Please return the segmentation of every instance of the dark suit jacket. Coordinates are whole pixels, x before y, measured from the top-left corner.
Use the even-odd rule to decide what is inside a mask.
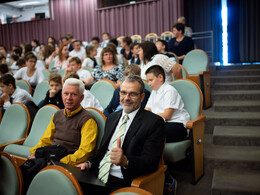
[[[114,112],[119,105],[120,103],[120,93],[119,95],[120,88],[117,88],[114,92],[113,96],[109,104],[105,109],[103,112],[106,117],[107,117],[113,112]],[[149,91],[145,89],[145,96],[143,102],[141,103],[141,107],[144,108],[145,108],[146,105],[150,95],[150,92]]]
[[[122,167],[121,168],[122,173],[126,182],[129,184],[131,183],[133,179],[141,175],[153,172],[157,170],[162,154],[164,145],[165,137],[165,132],[164,121],[161,117],[143,109],[144,108],[140,108],[128,130],[123,143],[122,147],[124,154],[128,158],[129,162],[127,170]],[[108,148],[109,143],[112,136],[115,130],[122,113],[122,111],[112,113],[107,119],[106,122],[104,135],[102,139],[100,147],[93,158],[87,159],[92,163],[91,170],[98,169],[100,161],[102,160]]]

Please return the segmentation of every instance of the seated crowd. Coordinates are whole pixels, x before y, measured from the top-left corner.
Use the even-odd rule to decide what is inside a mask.
[[[33,95],[15,85],[16,81],[21,79],[27,81],[33,90],[45,79],[42,69],[49,69],[51,72],[48,78],[49,89],[38,105],[34,105],[39,109],[48,104],[52,104],[62,109],[53,115],[47,128],[37,145],[30,149],[31,154],[27,159],[34,159],[38,148],[51,145],[60,145],[66,148],[66,155],[61,158],[60,162],[72,165],[76,165],[82,169],[89,169],[95,171],[96,177],[106,184],[110,192],[126,186],[130,186],[132,181],[137,177],[157,170],[163,152],[164,142],[177,142],[187,138],[188,132],[185,126],[190,117],[184,106],[182,99],[175,88],[168,84],[182,77],[181,69],[171,51],[175,52],[180,60],[184,58],[186,53],[194,48],[192,40],[184,35],[184,25],[179,23],[173,26],[175,38],[167,42],[159,39],[155,44],[149,41],[138,43],[133,42],[131,38],[127,36],[122,39],[119,48],[117,39],[111,39],[109,33],[102,33],[103,40],[101,44],[98,37],[93,37],[90,44],[74,39],[71,34],[60,38],[60,44],[56,44],[54,37],[49,37],[47,45],[41,44],[36,40],[32,40],[31,44],[24,43],[19,46],[14,46],[10,55],[4,46],[0,46],[0,85],[1,89],[0,104],[3,113],[12,103],[19,102],[25,105],[29,102],[33,103]],[[98,100],[89,90],[97,82],[103,78],[112,81],[116,87],[112,98],[107,106],[103,108]],[[103,139],[96,153],[95,148],[98,132],[97,121],[85,108],[93,107],[104,113],[107,118]],[[145,87],[144,81],[153,89],[150,93]],[[29,186],[30,180],[25,185]],[[96,189],[92,189],[94,194]]]

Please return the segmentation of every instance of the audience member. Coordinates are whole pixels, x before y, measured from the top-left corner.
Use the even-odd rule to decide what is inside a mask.
[[[163,151],[165,138],[164,127],[164,122],[162,118],[152,113],[141,108],[141,103],[144,98],[144,84],[140,77],[133,75],[128,75],[122,83],[120,89],[120,102],[123,108],[122,111],[112,113],[107,119],[103,138],[99,149],[94,156],[78,166],[81,170],[88,169],[96,171],[98,177],[102,182],[106,183],[107,188],[111,191],[114,191],[120,188],[130,186],[132,181],[137,177],[146,174],[151,173],[157,170]],[[94,188],[91,194],[96,191]]]
[[[20,58],[16,63],[16,67],[17,65],[19,69],[20,69],[26,66],[25,60],[22,58]]]
[[[35,39],[31,41],[32,51],[36,52],[37,55],[40,51],[40,44],[38,40]]]
[[[66,37],[68,38],[68,47],[70,52],[74,49],[73,42],[75,41],[74,37],[71,33],[67,33]]]
[[[73,57],[77,57],[82,61],[84,60],[85,56],[85,51],[83,47],[82,46],[82,41],[78,40],[76,40],[72,42],[73,48],[73,50],[69,52],[69,56]]]
[[[91,78],[91,74],[88,70],[82,69],[81,68],[81,60],[77,57],[72,57],[69,61],[69,66],[66,67],[66,70],[64,76],[65,76],[69,73],[74,72],[78,74],[81,81],[85,82],[90,76]]]
[[[48,45],[46,45],[45,48],[45,52],[44,56],[46,67],[47,68],[48,68],[52,61],[55,60],[56,55],[55,48],[55,47]]]
[[[55,62],[54,66],[55,70],[58,70],[66,68],[69,64],[69,53],[68,46],[66,45],[61,45],[58,52],[58,56],[55,60]]]
[[[10,55],[8,53],[7,49],[4,45],[0,45],[0,57],[3,56],[1,57],[5,57],[5,62],[2,63],[10,63]],[[1,64],[1,59],[0,62]]]
[[[118,81],[122,80],[124,73],[124,67],[120,64],[118,64],[116,55],[114,52],[114,50],[109,47],[104,47],[101,53],[101,65],[97,65],[95,69],[93,71],[90,77],[87,79],[85,84],[87,85],[91,83],[95,82],[101,79],[107,79],[113,81],[116,85],[118,87],[120,86],[120,82]]]
[[[110,34],[106,32],[104,33],[102,33],[102,37],[103,41],[100,46],[101,46],[101,48],[107,47],[107,45],[109,42],[110,38]]]
[[[0,78],[7,74],[9,72],[8,65],[6,64],[0,64]]]
[[[97,56],[101,56],[100,55],[102,51],[102,48],[100,46],[100,41],[99,37],[92,37],[91,42],[93,46],[97,49]]]
[[[83,162],[92,155],[96,144],[97,132],[97,124],[93,116],[80,105],[80,103],[84,97],[83,93],[84,89],[84,84],[80,80],[71,78],[65,81],[62,92],[62,97],[65,107],[66,108],[56,112],[52,117],[50,122],[45,132],[37,145],[30,149],[31,153],[28,158],[35,158],[35,153],[36,149],[44,146],[53,145],[60,145],[65,147],[68,151],[68,155],[62,158],[60,161],[67,164],[76,165]]]
[[[0,64],[5,64],[6,62],[6,57],[4,56],[0,56]]]
[[[86,58],[84,60],[82,64],[82,67],[88,67],[95,68],[97,64],[95,57],[97,54],[97,49],[93,46],[87,46],[85,49],[85,54]]]
[[[3,108],[6,109],[13,103],[18,102],[25,104],[30,101],[34,101],[33,100],[30,94],[25,90],[18,87],[16,87],[16,85],[14,77],[11,75],[8,74],[3,76],[0,79],[0,86],[3,93],[1,97],[4,101],[4,103]]]
[[[122,39],[121,40],[121,48],[122,46],[121,53],[122,57],[124,57],[127,61],[132,58],[132,53],[130,47],[130,43],[131,45],[132,41],[131,37],[127,36]]]
[[[158,40],[157,42],[156,40],[156,45],[158,52],[167,56],[170,58],[174,58],[172,59],[175,60],[175,56],[171,53],[167,52],[168,50],[167,46],[167,42],[164,40]]]
[[[178,18],[177,21],[179,23],[181,23],[185,25],[184,35],[190,37],[192,37],[192,28],[187,26],[186,23],[186,18],[182,16]]]
[[[118,111],[123,109],[121,105],[120,104],[120,98],[119,91],[120,93],[120,88],[117,88],[114,92],[113,96],[108,106],[106,107],[104,111],[104,115],[107,117],[113,112]],[[125,76],[131,75],[135,75],[140,76],[141,71],[140,67],[136,64],[131,64],[126,67],[124,76],[127,77]],[[145,95],[144,99],[141,104],[141,107],[144,109],[150,95],[150,93],[149,91],[145,89]]]
[[[39,103],[38,107],[40,108],[48,104],[52,104],[55,105],[61,109],[65,108],[62,100],[62,79],[60,74],[56,73],[51,73],[49,77],[48,78],[49,86],[50,90],[46,93],[45,99]]]
[[[26,80],[30,84],[32,88],[35,88],[37,84],[44,80],[44,76],[42,72],[38,69],[36,68],[36,64],[37,58],[34,54],[30,53],[26,55],[25,58],[26,67],[24,67],[18,70],[14,76],[14,78],[19,80],[20,79]]]
[[[49,36],[48,39],[48,44],[51,43],[56,44],[56,40],[53,36]]]
[[[127,62],[130,64],[136,64],[140,65],[141,62],[138,54],[139,52],[139,44],[137,43],[132,43],[131,42],[130,47],[132,54],[132,56],[130,60]]]
[[[162,67],[158,65],[154,65],[147,69],[146,74],[148,83],[152,89],[152,92],[150,96],[145,109],[161,116],[165,121],[166,138],[166,142],[176,142],[184,140],[188,136],[186,127],[185,129],[186,124],[190,119],[189,113],[184,109],[184,104],[181,97],[177,91],[174,87],[170,85],[165,83],[165,73]]]
[[[90,93],[90,91],[85,89],[83,95],[84,93],[84,98],[81,102],[81,106],[84,108],[91,107],[95,108],[101,111],[102,112],[103,112],[103,108],[100,104],[100,102],[96,99],[94,95]],[[69,78],[74,78],[79,79],[79,75],[77,73],[73,72],[71,73],[70,73],[63,78],[63,83]]]
[[[110,38],[109,43],[111,43],[115,44],[117,50],[117,54],[121,54],[121,49],[123,48],[119,47],[118,42],[118,40],[114,38],[112,39],[111,40]]]
[[[110,41],[107,45],[107,47],[111,48],[116,55],[118,64],[124,65],[124,61],[122,56],[121,55],[117,53],[117,49],[115,44],[111,42]]]
[[[176,62],[166,56],[167,55],[162,54],[158,54],[157,48],[156,48],[155,44],[149,41],[143,41],[145,42],[139,44],[140,48],[139,53],[139,57],[142,62],[141,63],[141,75],[142,79],[146,79],[145,71],[151,66],[154,65],[161,65],[166,73],[166,83],[170,83],[172,82],[174,78],[176,79],[180,77],[182,77],[181,70],[177,72],[176,73],[176,69],[179,69],[179,67],[176,67]],[[178,73],[177,75],[175,74]]]
[[[69,42],[68,43],[68,39],[65,35],[64,37],[61,37],[60,40],[60,46],[63,45],[64,45],[68,46]]]
[[[180,62],[182,65],[182,62],[186,54],[190,51],[194,49],[194,43],[192,39],[191,38],[184,35],[184,28],[185,28],[184,24],[180,23],[178,23],[173,26],[173,32],[175,36],[175,37],[171,39],[168,43],[168,50],[176,54],[177,55]]]

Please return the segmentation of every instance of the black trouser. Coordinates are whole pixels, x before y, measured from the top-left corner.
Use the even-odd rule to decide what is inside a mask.
[[[167,143],[172,142],[176,142],[184,140],[187,136],[187,129],[184,127],[183,123],[171,122],[167,122],[165,123],[166,137],[166,141]]]

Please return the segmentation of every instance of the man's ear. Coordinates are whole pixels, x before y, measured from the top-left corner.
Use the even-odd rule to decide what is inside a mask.
[[[10,89],[15,87],[10,83],[6,86],[8,86],[9,89],[10,87]]]

